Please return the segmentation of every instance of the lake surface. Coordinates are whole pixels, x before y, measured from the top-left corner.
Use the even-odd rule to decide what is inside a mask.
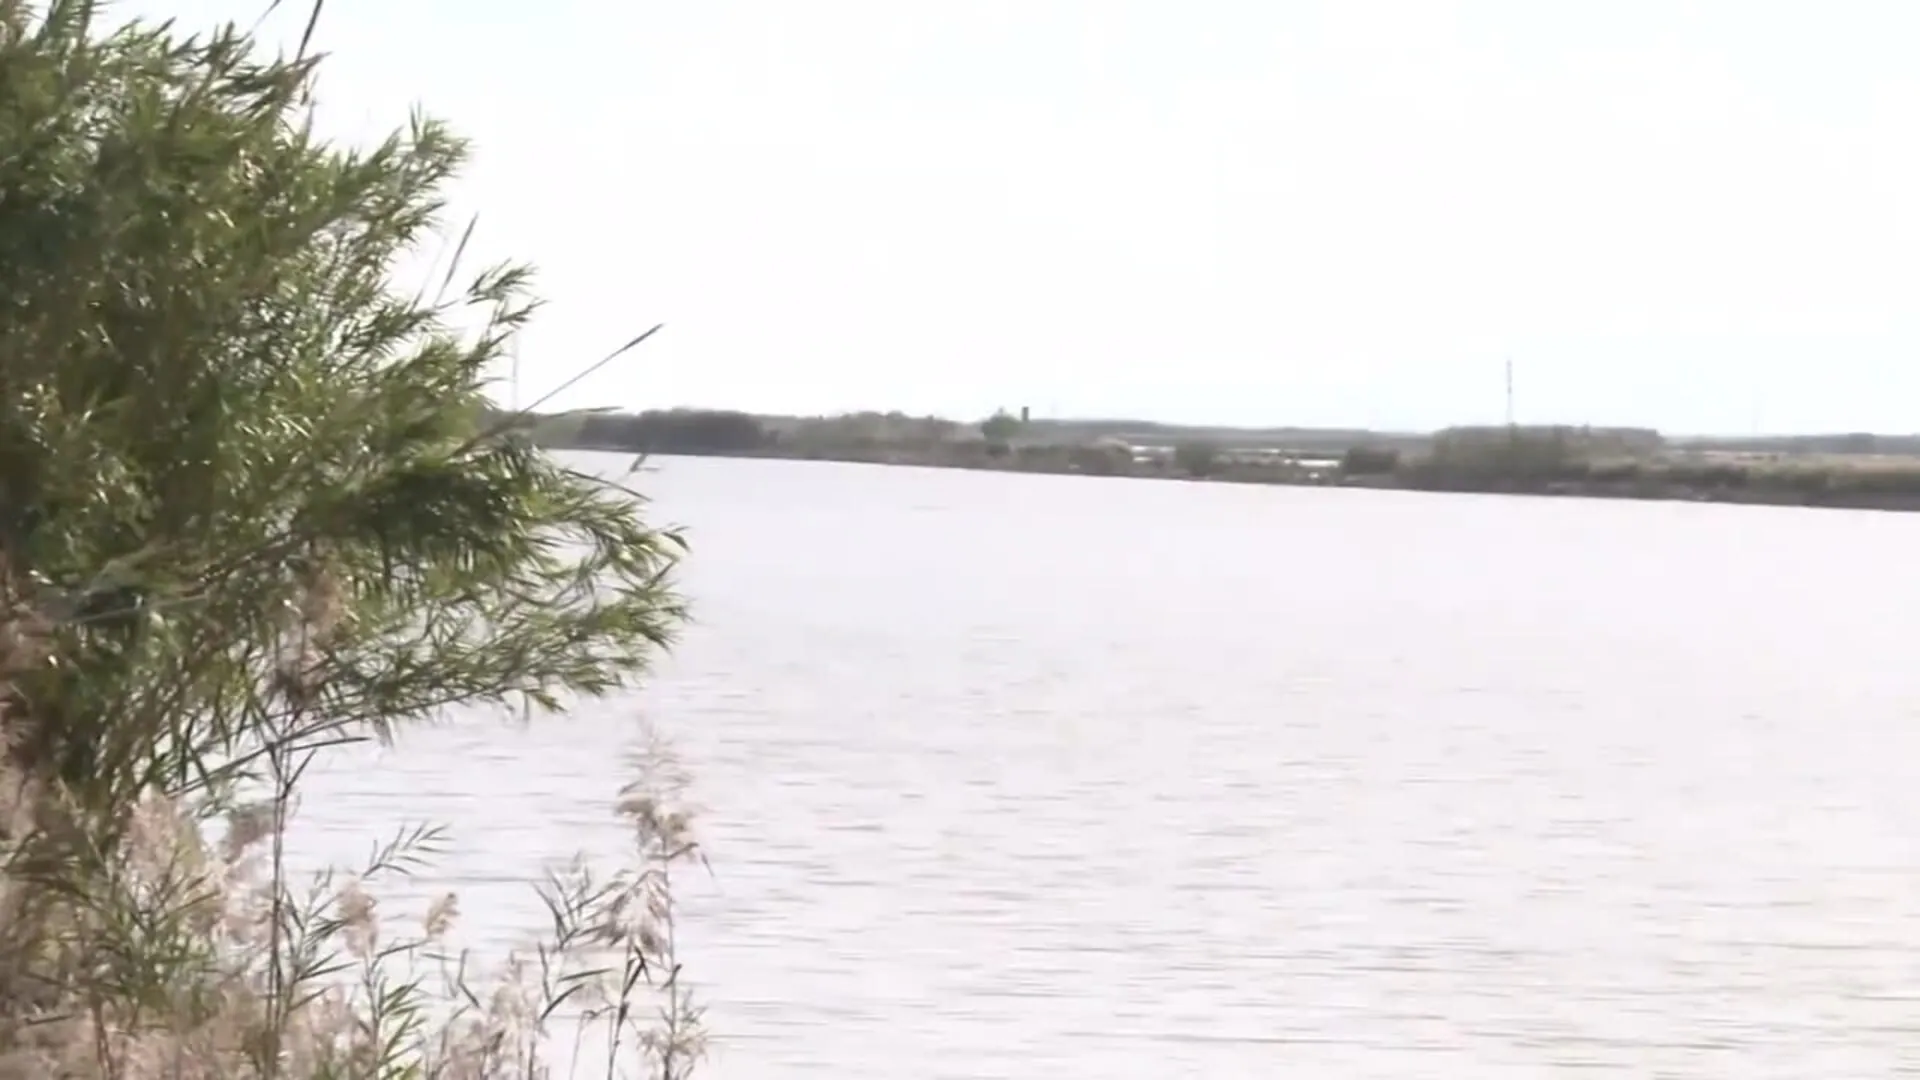
[[[497,949],[541,925],[527,882],[569,852],[618,853],[624,837],[609,809],[644,717],[674,738],[695,775],[714,876],[691,891],[684,957],[719,1044],[704,1074],[726,1080],[1071,1077],[1920,1077],[1920,515],[1228,486],[783,462],[661,459],[640,480],[659,519],[687,525],[695,549],[682,578],[700,619],[646,694],[522,731],[474,721],[411,734],[395,749],[346,756],[312,780],[302,839],[307,855],[353,859],[402,819],[447,822],[455,841],[432,886],[459,889],[474,940]]]

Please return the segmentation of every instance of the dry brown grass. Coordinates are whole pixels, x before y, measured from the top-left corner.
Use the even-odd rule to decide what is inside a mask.
[[[155,795],[142,801],[121,844],[51,873],[32,859],[38,843],[69,817],[59,797],[15,774],[0,778],[0,914],[0,1080],[304,1080],[418,1077],[439,1080],[528,1080],[563,1076],[688,1077],[704,1050],[701,1014],[680,974],[672,887],[675,870],[700,859],[684,800],[687,778],[657,741],[636,757],[634,778],[615,807],[633,831],[629,866],[602,878],[579,859],[540,888],[553,920],[547,940],[483,973],[445,946],[459,907],[450,893],[418,912],[388,914],[372,897],[383,879],[411,872],[434,852],[436,830],[410,829],[383,846],[364,866],[299,882],[289,878],[282,842],[294,792],[284,787],[262,802],[227,809],[210,823],[207,809]]]

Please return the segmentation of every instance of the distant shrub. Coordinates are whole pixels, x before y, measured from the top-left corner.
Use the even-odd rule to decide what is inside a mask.
[[[1832,486],[1834,490],[1852,493],[1878,495],[1907,495],[1920,494],[1920,467],[1906,467],[1839,469],[1832,474]]]
[[[1194,478],[1204,478],[1214,475],[1219,469],[1221,458],[1219,447],[1212,443],[1195,440],[1181,443],[1175,447],[1173,456],[1176,467],[1188,476]]]
[[[578,438],[588,446],[653,453],[674,454],[719,454],[749,452],[769,447],[773,440],[758,418],[745,412],[722,410],[676,409],[644,412],[637,414],[599,413],[583,417]]]
[[[1074,470],[1085,474],[1106,476],[1123,475],[1131,471],[1133,460],[1131,449],[1123,444],[1100,442],[1072,447],[1069,453],[1069,462]]]
[[[1612,483],[1628,483],[1641,479],[1643,471],[1641,465],[1634,461],[1612,461],[1593,464],[1589,470],[1589,478],[1597,482]]]
[[[1671,482],[1699,488],[1714,489],[1740,489],[1746,487],[1756,479],[1752,468],[1741,463],[1722,461],[1695,461],[1683,460],[1668,464],[1660,471],[1660,478]]]
[[[1341,474],[1351,476],[1372,476],[1390,474],[1396,471],[1401,463],[1400,451],[1392,447],[1352,446],[1343,454],[1339,467]]]
[[[1794,489],[1811,496],[1826,494],[1832,486],[1832,478],[1828,470],[1815,468],[1792,470],[1786,474],[1790,486]]]
[[[1003,443],[1008,442],[1022,430],[1022,423],[1018,417],[1001,410],[979,424],[982,435],[989,441]]]
[[[1507,483],[1529,483],[1582,479],[1586,472],[1586,460],[1577,429],[1516,427],[1510,428],[1452,428],[1436,433],[1425,467],[1437,478],[1450,484]]]

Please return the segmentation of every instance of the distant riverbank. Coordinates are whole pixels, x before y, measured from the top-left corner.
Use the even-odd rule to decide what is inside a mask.
[[[1022,421],[1003,413],[978,425],[889,413],[815,418],[772,417],[708,410],[676,410],[626,415],[605,413],[535,418],[529,430],[538,443],[555,448],[698,456],[770,458],[1088,476],[1395,490],[1704,502],[1904,511],[1920,510],[1920,453],[1875,453],[1874,436],[1803,437],[1802,447],[1830,437],[1843,452],[1729,450],[1705,440],[1672,441],[1646,430],[1549,427],[1456,428],[1428,434],[1278,429],[1257,432],[1205,429],[1125,431],[1125,421]]]
[[[1653,468],[1633,478],[1543,480],[1486,476],[1445,478],[1390,474],[1348,476],[1335,469],[1320,475],[1302,475],[1291,471],[1242,468],[1201,477],[1166,468],[1090,469],[1053,453],[967,459],[931,454],[887,451],[795,454],[768,449],[725,452],[671,451],[676,456],[719,457],[827,461],[895,466],[1203,482],[1356,488],[1361,489],[1698,502],[1920,512],[1920,482],[1914,490],[1864,490],[1844,482],[1808,483],[1706,483],[1664,475],[1680,470]],[[620,447],[568,446],[555,448],[634,452]]]

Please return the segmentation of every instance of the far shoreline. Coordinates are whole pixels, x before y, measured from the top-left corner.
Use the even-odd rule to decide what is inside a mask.
[[[1626,480],[1540,480],[1482,478],[1480,482],[1416,483],[1395,475],[1349,476],[1334,472],[1319,476],[1235,474],[1196,476],[1165,470],[1092,471],[1049,460],[1023,462],[1010,458],[975,461],[896,453],[794,453],[771,449],[717,451],[690,449],[641,449],[610,445],[544,443],[550,449],[630,455],[708,459],[809,462],[1106,479],[1365,491],[1388,491],[1441,495],[1492,495],[1529,498],[1653,502],[1679,502],[1742,506],[1875,511],[1899,513],[1920,512],[1920,491],[1807,490],[1784,486],[1712,486],[1656,479]]]
[[[635,413],[491,414],[493,421],[543,447],[647,455],[813,461],[1056,475],[1116,477],[1219,483],[1913,512],[1920,511],[1920,436],[1849,434],[1793,436],[1669,437],[1653,429],[1517,425],[1450,428],[1428,433],[1298,428],[1233,429],[1167,425],[1143,421],[1047,419],[1002,412],[976,424],[893,412],[804,417],[686,408]]]

